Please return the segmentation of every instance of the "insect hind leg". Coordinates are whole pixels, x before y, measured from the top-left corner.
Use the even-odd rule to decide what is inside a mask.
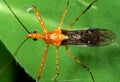
[[[92,1],[84,11],[74,20],[68,28],[68,30],[72,29],[73,25],[75,25],[76,22],[80,19],[82,15],[86,13],[86,10],[87,12],[90,8],[97,0],[93,0],[95,1]]]
[[[70,50],[69,51],[68,46],[64,46],[66,47],[66,50],[69,56],[70,55],[78,64],[82,65],[82,66],[90,75],[93,81],[94,82],[95,82],[95,80],[91,71],[85,64],[81,62],[78,58],[74,56]]]

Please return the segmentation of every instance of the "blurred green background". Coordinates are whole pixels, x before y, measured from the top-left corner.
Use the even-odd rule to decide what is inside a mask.
[[[1,60],[0,65],[0,82],[14,82],[14,77],[13,76],[15,75],[14,68],[13,64],[12,64],[8,66],[8,63],[10,59],[10,53],[9,52],[2,43],[0,40],[0,62]],[[5,51],[6,51],[6,52],[5,53]]]
[[[117,38],[116,37],[116,42],[110,45],[101,47],[88,47],[74,46],[70,46],[70,49],[73,53],[77,57],[89,67],[94,75],[96,82],[119,82],[120,78],[120,73],[119,75],[120,69],[120,63],[119,65],[120,57],[120,45],[119,43],[120,39],[119,34],[120,36],[120,30],[119,25],[120,27],[120,22],[119,18],[120,16],[119,12],[120,4],[119,6],[120,0],[112,1],[114,0],[109,0],[105,1],[101,0],[98,0],[88,12],[84,14],[81,19],[77,22],[73,28],[73,30],[77,29],[88,28],[103,28],[111,30],[116,34]],[[42,33],[44,33],[43,32],[39,23],[34,13],[35,12],[29,12],[31,13],[26,12],[27,7],[34,5],[38,8],[49,31],[51,31],[56,28],[57,28],[61,19],[67,0],[34,0],[17,0],[19,1],[11,0],[7,1],[16,14],[23,23],[27,28],[27,29],[32,32],[36,30]],[[0,46],[0,62],[1,60],[0,66],[1,70],[7,63],[8,60],[9,62],[9,56],[5,59],[3,59],[4,54],[5,55],[13,55],[18,46],[26,37],[27,32],[26,32],[11,13],[2,0],[0,0],[0,41],[1,39]],[[14,57],[16,60],[26,72],[28,75],[35,79],[36,79],[38,72],[42,56],[43,56],[45,45],[43,41],[38,41],[34,42],[33,40],[28,40],[21,48],[15,57]],[[67,54],[64,47],[60,47],[59,50],[59,57],[60,75],[57,80],[57,82],[92,82],[90,75],[79,65],[70,57]],[[67,29],[67,28],[72,22],[88,5],[92,0],[70,0],[70,3],[68,12],[63,25],[63,29]],[[51,82],[51,79],[55,76],[56,72],[55,67],[55,48],[54,46],[50,46],[46,63],[44,68],[42,77],[41,78],[41,82]],[[7,70],[1,74],[5,74],[5,78],[10,75],[9,79],[13,82],[14,77],[14,66],[12,67],[8,69],[9,71],[9,75],[4,73],[8,71]],[[0,80],[2,82],[10,82],[10,80],[6,81],[2,81]],[[1,78],[4,80],[6,79]]]

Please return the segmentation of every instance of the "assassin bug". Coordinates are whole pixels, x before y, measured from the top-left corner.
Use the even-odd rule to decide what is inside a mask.
[[[62,28],[63,22],[67,12],[69,4],[69,0],[68,1],[63,14],[60,24],[58,27],[59,28],[54,29],[52,32],[48,32],[48,31],[40,14],[38,11],[38,10],[35,6],[31,6],[30,9],[33,9],[39,21],[44,32],[44,34],[39,33],[35,31],[33,32],[29,32],[27,29],[19,19],[8,4],[5,0],[3,0],[7,6],[10,10],[13,15],[14,15],[17,20],[27,32],[28,34],[27,33],[27,38],[20,44],[14,54],[16,54],[22,45],[30,38],[34,40],[42,39],[46,43],[46,47],[44,53],[40,66],[39,72],[38,73],[38,77],[36,81],[38,82],[40,80],[43,70],[44,65],[46,60],[47,55],[49,46],[50,44],[56,46],[56,74],[54,78],[53,77],[53,81],[55,81],[57,77],[58,77],[60,73],[59,71],[58,56],[58,48],[61,46],[65,46],[66,48],[66,50],[69,56],[70,56],[79,64],[89,73],[91,77],[93,82],[95,82],[95,80],[91,71],[88,67],[72,54],[72,53],[68,48],[69,45],[76,45],[80,46],[81,45],[92,46],[96,47],[94,46],[101,46],[108,45],[114,42],[115,40],[115,34],[113,32],[106,29],[94,28],[90,28],[79,30],[71,30],[71,29],[73,26],[81,17],[97,0],[92,1],[84,11],[74,20],[68,28],[70,30],[63,30]]]

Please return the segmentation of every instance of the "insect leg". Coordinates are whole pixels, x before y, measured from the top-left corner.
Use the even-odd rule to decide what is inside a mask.
[[[54,78],[52,79],[54,82],[59,75],[59,70],[58,57],[58,47],[56,47],[56,74]]]
[[[69,0],[68,0],[67,4],[63,13],[63,14],[59,27],[61,30],[63,22],[68,10],[69,2]]]
[[[40,78],[42,74],[43,69],[46,59],[48,51],[49,44],[48,43],[45,49],[44,54],[44,55],[42,59],[42,60],[38,74],[38,78],[37,78],[36,82],[39,82]]]
[[[34,9],[34,11],[41,25],[44,32],[45,33],[47,33],[47,29],[43,20],[36,6],[33,5],[31,6],[26,10],[29,11],[33,9]]]
[[[68,46],[66,46],[66,50],[69,56],[70,55],[78,64],[82,65],[82,66],[90,75],[93,81],[94,82],[95,82],[93,75],[89,68],[77,58],[76,58],[68,48]]]
[[[86,13],[87,9],[88,11],[89,9],[97,0],[93,0],[95,1],[92,1],[86,9],[76,18],[68,28],[70,30],[76,22],[80,19],[82,15]]]

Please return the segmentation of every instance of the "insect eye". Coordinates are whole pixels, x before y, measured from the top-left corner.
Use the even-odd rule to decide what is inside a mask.
[[[37,41],[37,39],[35,38],[32,39],[35,41]]]
[[[37,31],[33,31],[33,33],[37,33]]]

